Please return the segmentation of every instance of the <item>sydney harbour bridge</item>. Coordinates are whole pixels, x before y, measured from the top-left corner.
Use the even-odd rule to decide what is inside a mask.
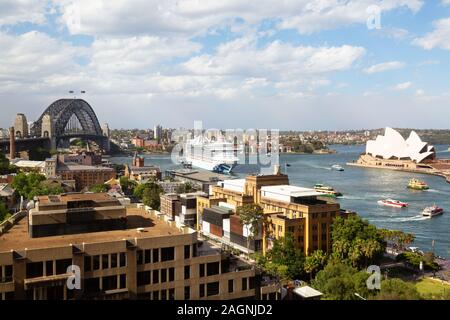
[[[88,142],[93,142],[107,153],[110,149],[109,134],[109,129],[107,124],[101,126],[93,109],[84,99],[59,99],[48,106],[39,118],[29,126],[25,115],[20,113],[16,116],[13,126],[9,130],[9,136],[0,140],[0,150],[11,155],[17,152],[26,151],[37,147],[41,147],[47,149],[66,148],[70,146],[70,141],[76,138]]]

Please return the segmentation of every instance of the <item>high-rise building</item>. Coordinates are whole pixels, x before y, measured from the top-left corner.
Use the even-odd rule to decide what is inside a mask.
[[[155,125],[154,128],[154,139],[158,141],[158,143],[161,143],[163,136],[162,138],[163,129],[161,125]]]

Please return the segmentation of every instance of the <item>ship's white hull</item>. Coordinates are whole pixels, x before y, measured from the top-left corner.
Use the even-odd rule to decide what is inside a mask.
[[[235,165],[235,162],[228,163],[219,161],[209,161],[187,157],[186,158],[186,162],[190,163],[193,167],[200,168],[205,170],[212,171],[216,170],[219,166],[224,165],[228,166],[232,169]]]

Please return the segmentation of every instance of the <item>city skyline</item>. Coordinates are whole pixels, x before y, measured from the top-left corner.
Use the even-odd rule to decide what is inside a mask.
[[[393,1],[364,1],[326,2],[286,1],[274,8],[268,1],[246,4],[230,0],[214,4],[197,1],[165,2],[149,2],[133,1],[108,3],[99,1],[43,1],[3,2],[0,6],[0,57],[3,62],[0,71],[1,127],[9,128],[17,112],[24,112],[30,122],[36,120],[44,109],[58,98],[73,97],[68,91],[87,91],[77,96],[87,100],[97,112],[101,123],[108,122],[111,128],[150,128],[157,124],[167,127],[191,127],[195,120],[202,120],[206,128],[276,128],[282,130],[328,130],[371,129],[389,126],[399,128],[448,128],[450,93],[445,85],[450,65],[448,59],[450,32],[450,2],[446,0],[429,2],[415,0]],[[374,3],[380,11],[379,29],[367,22],[375,14]],[[127,15],[134,15],[134,20],[125,19]],[[99,16],[98,11],[109,12]]]

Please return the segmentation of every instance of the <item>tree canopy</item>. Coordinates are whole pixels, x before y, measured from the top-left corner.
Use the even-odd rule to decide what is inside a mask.
[[[150,182],[138,185],[134,188],[133,195],[138,198],[141,199],[144,204],[156,210],[160,210],[160,195],[164,193],[164,191],[160,185],[154,182]]]
[[[381,300],[420,300],[420,295],[413,283],[409,283],[402,280],[398,278],[394,278],[390,279],[384,280],[381,283],[381,292],[374,299]]]
[[[99,184],[92,186],[90,189],[91,192],[100,193],[104,193],[109,191],[110,187],[109,185],[105,184]]]
[[[386,244],[376,227],[363,220],[358,215],[354,215],[346,218],[338,217],[334,220],[332,227],[332,243],[333,255],[341,261],[345,262],[349,262],[355,267],[363,268],[371,264],[375,264],[382,256],[385,251]]]
[[[45,183],[46,177],[43,175],[35,173],[26,174],[24,173],[18,173],[14,178],[12,185],[14,189],[15,189],[19,196],[23,196],[24,199],[31,200],[36,196],[49,195],[55,195],[60,194],[64,192],[63,188],[59,186],[52,186]]]

